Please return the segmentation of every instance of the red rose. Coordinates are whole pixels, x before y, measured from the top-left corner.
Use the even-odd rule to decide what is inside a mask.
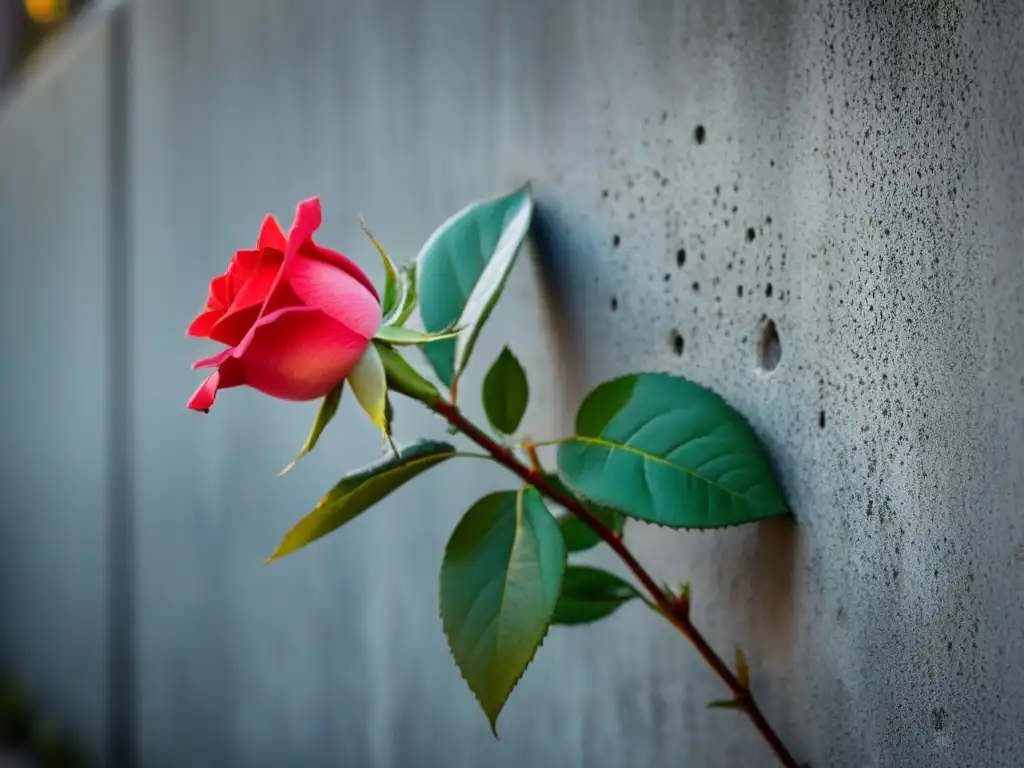
[[[311,237],[322,221],[318,197],[298,203],[294,224],[286,238],[274,216],[265,218],[255,249],[237,251],[225,273],[212,280],[205,309],[190,325],[188,335],[213,339],[229,347],[216,355],[196,362],[192,368],[217,367],[190,399],[187,407],[207,412],[220,389],[244,385],[280,399],[301,401],[321,398],[348,376],[362,357],[383,320],[379,296],[367,276],[344,255],[317,245]]]

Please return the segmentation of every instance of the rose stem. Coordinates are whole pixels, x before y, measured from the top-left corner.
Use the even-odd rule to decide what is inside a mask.
[[[677,599],[660,587],[622,541],[621,536],[606,526],[576,499],[562,493],[548,482],[540,470],[523,464],[513,452],[498,443],[465,417],[455,405],[441,399],[430,405],[433,410],[520,478],[579,518],[613,549],[652,597],[659,611],[693,646],[731,692],[735,701],[735,707],[746,714],[785,768],[798,768],[797,762],[762,713],[748,687],[744,686],[692,622],[689,615],[689,599]]]

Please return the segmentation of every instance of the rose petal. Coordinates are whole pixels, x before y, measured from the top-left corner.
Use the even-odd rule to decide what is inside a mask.
[[[286,265],[286,276],[288,283],[305,305],[319,309],[367,340],[372,339],[382,321],[382,310],[378,299],[357,279],[348,272],[335,265],[299,252]]]
[[[187,405],[189,409],[205,412],[209,411],[215,400],[217,392],[221,389],[239,386],[245,383],[241,365],[235,359],[229,359],[226,364],[222,366],[215,372],[206,378],[190,399]]]
[[[342,254],[314,243],[310,240],[306,244],[304,248],[300,248],[300,252],[337,265],[362,283],[379,302],[381,298],[372,282],[359,266]]]
[[[230,304],[229,285],[229,278],[227,274],[222,274],[212,279],[209,288],[209,294],[208,309],[221,309],[225,308]]]
[[[297,206],[295,220],[290,231],[284,253],[282,268],[278,272],[259,313],[260,320],[272,311],[278,311],[281,306],[294,306],[291,301],[292,290],[283,279],[288,262],[295,254],[300,244],[310,238],[321,222],[321,211],[319,199],[315,197],[300,202]],[[259,319],[230,353],[235,357],[241,357],[252,341]],[[264,221],[265,229],[268,223]]]
[[[258,304],[240,310],[227,313],[222,313],[220,319],[211,327],[208,337],[213,340],[233,347],[241,342],[258,318],[261,308]]]
[[[324,396],[349,374],[358,362],[369,344],[368,340],[322,312],[312,308],[287,308],[265,316],[256,324],[251,342],[240,358],[246,384],[273,397],[289,400],[311,400]]]
[[[193,370],[219,366],[234,355],[235,348],[228,348],[216,354],[196,361],[191,366]]]
[[[256,268],[259,264],[263,253],[260,249],[250,250],[238,250],[233,258],[233,262],[237,263],[240,268],[247,274]]]
[[[266,249],[273,249],[283,253],[287,246],[287,239],[276,218],[272,215],[268,215],[264,219],[257,242],[257,249],[261,250]]]
[[[249,272],[244,283],[240,285],[228,309],[229,313],[264,303],[283,263],[283,253],[269,250],[260,254],[260,259]]]
[[[194,319],[187,330],[187,335],[194,337],[205,338],[209,337],[211,330],[217,322],[223,315],[223,311],[219,310],[210,310],[202,313]]]

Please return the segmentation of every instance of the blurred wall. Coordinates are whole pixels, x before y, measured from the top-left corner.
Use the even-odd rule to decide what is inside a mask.
[[[436,223],[466,202],[532,180],[539,199],[536,236],[478,350],[466,395],[506,339],[529,367],[534,392],[526,431],[540,439],[568,429],[576,402],[594,382],[627,370],[672,370],[714,387],[748,415],[773,452],[798,521],[699,534],[630,527],[626,534],[660,579],[692,582],[696,617],[722,652],[744,648],[764,710],[799,757],[816,766],[1010,766],[1021,760],[1024,675],[1024,536],[1018,499],[1024,480],[1024,233],[1022,167],[1024,4],[1017,2],[720,2],[711,0],[321,1],[138,0],[122,37],[98,26],[49,59],[0,113],[0,237],[2,265],[5,454],[0,522],[0,651],[99,751],[130,735],[141,766],[541,766],[772,765],[768,751],[741,717],[704,707],[722,691],[688,646],[639,605],[590,630],[552,632],[506,708],[497,744],[448,656],[437,615],[435,577],[444,543],[458,517],[483,490],[511,485],[506,475],[451,464],[406,488],[345,530],[270,568],[260,565],[279,537],[343,471],[375,457],[378,439],[350,400],[316,452],[284,479],[275,476],[301,443],[316,406],[269,402],[248,391],[227,392],[205,418],[183,409],[200,377],[187,364],[207,351],[182,333],[232,252],[253,241],[266,211],[288,221],[297,200],[318,193],[326,209],[322,237],[381,274],[358,228],[360,211],[393,254],[411,257]],[[759,347],[767,318],[776,325],[782,354],[776,370],[764,372]],[[399,437],[442,433],[437,422],[401,408]],[[127,683],[100,649],[133,653]],[[128,88],[123,126],[107,124],[119,110],[109,77]],[[104,724],[104,711],[131,722]]]
[[[108,48],[110,40],[106,23],[87,22],[29,72],[21,92],[3,94],[0,110],[0,445],[0,662],[10,666],[36,700],[36,710],[72,728],[90,752],[102,755],[107,745],[110,539],[112,390],[110,316],[110,187]]]

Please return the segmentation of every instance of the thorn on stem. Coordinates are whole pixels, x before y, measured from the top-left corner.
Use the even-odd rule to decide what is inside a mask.
[[[688,582],[684,582],[679,584],[675,593],[669,592],[672,603],[676,610],[678,616],[687,619],[689,618],[690,604],[690,586]]]
[[[536,449],[535,444],[531,441],[525,440],[522,445],[528,456],[533,470],[539,473],[543,471]]]
[[[749,692],[749,668],[745,656],[741,650],[737,647],[735,658],[737,680],[744,691]]]

